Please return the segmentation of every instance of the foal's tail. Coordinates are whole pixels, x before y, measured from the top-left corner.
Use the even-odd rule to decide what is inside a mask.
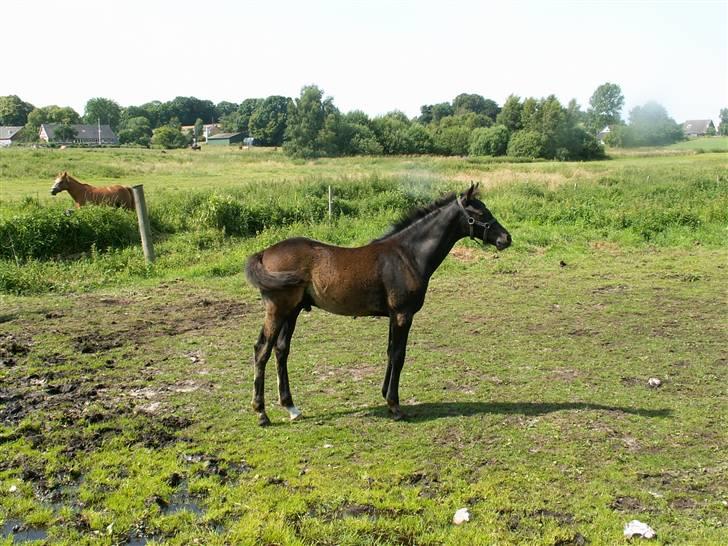
[[[254,286],[261,290],[279,290],[299,285],[305,282],[303,278],[297,273],[292,271],[272,272],[266,271],[262,263],[262,251],[249,257],[246,263],[245,271],[248,281]]]

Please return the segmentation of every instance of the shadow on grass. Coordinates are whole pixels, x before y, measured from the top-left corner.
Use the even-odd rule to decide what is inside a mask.
[[[425,403],[401,406],[408,422],[419,422],[455,416],[471,416],[485,414],[489,414],[537,416],[562,411],[594,410],[598,411],[617,412],[651,418],[666,418],[672,416],[672,409],[650,409],[614,406],[580,402],[554,403],[512,402],[444,402],[442,403]],[[362,414],[366,416],[375,417],[389,418],[387,407],[383,405],[345,412],[338,412],[338,415]]]

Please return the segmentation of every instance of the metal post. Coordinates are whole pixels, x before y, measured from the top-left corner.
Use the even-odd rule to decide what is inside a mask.
[[[328,212],[329,220],[331,220],[332,216],[332,189],[330,185],[328,187]]]
[[[135,205],[142,245],[145,258],[148,264],[154,262],[155,258],[152,242],[151,232],[144,195],[143,185],[136,185],[131,188],[134,197]]]

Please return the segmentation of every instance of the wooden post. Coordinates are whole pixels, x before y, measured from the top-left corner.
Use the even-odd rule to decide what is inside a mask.
[[[328,212],[329,220],[333,219],[332,218],[332,189],[330,185],[328,187]]]
[[[155,259],[154,251],[152,243],[151,231],[147,211],[143,188],[143,184],[132,186],[132,192],[134,197],[135,205],[142,245],[145,258],[148,264],[153,263]]]

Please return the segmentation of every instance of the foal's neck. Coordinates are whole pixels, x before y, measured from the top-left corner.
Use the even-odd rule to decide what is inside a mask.
[[[423,218],[401,233],[398,239],[411,253],[416,269],[424,279],[428,279],[444,260],[456,242],[463,237],[458,224],[460,213],[456,201],[452,202]]]

